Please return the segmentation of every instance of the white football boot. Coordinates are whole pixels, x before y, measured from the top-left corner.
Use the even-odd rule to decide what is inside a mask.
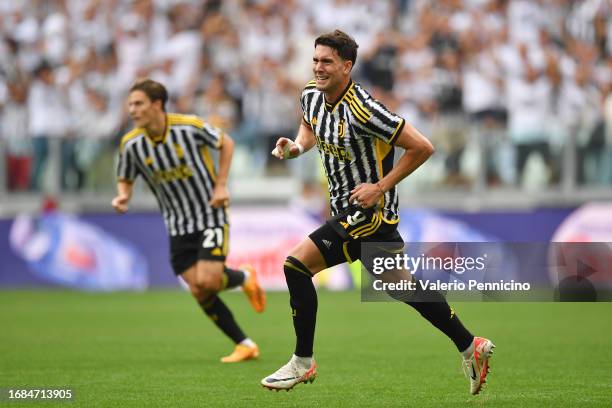
[[[474,350],[472,354],[469,358],[463,360],[463,368],[464,374],[470,379],[470,393],[474,395],[478,394],[481,390],[484,383],[489,372],[489,360],[492,355],[495,345],[488,339],[480,337],[474,337]]]
[[[291,390],[296,385],[300,383],[312,383],[315,379],[317,375],[316,370],[317,366],[313,357],[309,367],[305,367],[298,361],[298,357],[294,355],[289,362],[272,374],[261,380],[261,385],[266,388],[277,391],[282,390]]]

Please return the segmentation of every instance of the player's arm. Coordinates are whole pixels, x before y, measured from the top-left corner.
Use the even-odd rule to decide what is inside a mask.
[[[379,181],[379,185],[384,192],[388,191],[402,180],[413,172],[425,162],[436,151],[430,141],[409,123],[405,123],[401,133],[395,142],[395,145],[402,147],[405,151],[396,164],[388,174]]]
[[[292,159],[311,149],[316,143],[316,139],[312,130],[311,126],[302,119],[295,141],[282,137],[277,140],[275,149],[270,153],[274,156],[280,159]]]
[[[112,201],[112,205],[115,210],[119,213],[124,213],[128,211],[128,207],[129,201],[132,195],[133,189],[133,183],[129,181],[125,180],[119,180],[117,184],[117,195]]]
[[[229,205],[229,192],[227,186],[228,177],[234,149],[234,141],[229,135],[224,134],[221,146],[219,150],[219,167],[212,198],[208,203],[214,208]]]
[[[137,166],[135,165],[132,154],[125,148],[125,142],[129,140],[129,134],[122,138],[122,140],[119,152],[119,159],[117,167],[117,196],[113,199],[111,203],[114,209],[119,213],[124,213],[128,211],[128,205],[132,195],[133,189],[133,183],[138,174]]]
[[[423,164],[434,152],[434,148],[427,138],[411,125],[406,122],[400,134],[395,141],[395,145],[402,147],[405,151],[398,161],[388,174],[375,184],[364,183],[351,191],[350,201],[359,203],[365,208],[375,205],[380,199],[382,195],[393,187]]]

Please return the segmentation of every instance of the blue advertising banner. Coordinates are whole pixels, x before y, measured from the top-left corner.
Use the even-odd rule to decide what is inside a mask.
[[[24,261],[32,273],[45,280],[65,286],[80,289],[94,291],[134,290],[144,290],[148,284],[148,271],[146,258],[128,242],[118,238],[100,228],[80,220],[75,217],[53,212],[34,217],[26,215],[18,216],[11,225],[10,242],[13,252]]]
[[[399,229],[406,242],[459,242],[550,241],[562,223],[573,210],[567,209],[543,209],[532,211],[463,213],[455,212],[445,213],[410,209],[402,212]],[[307,214],[296,214],[294,209],[283,207],[237,207],[232,208],[231,242],[229,262],[256,262],[267,287],[271,289],[284,289],[282,267],[275,265],[282,261],[292,246],[320,224]],[[124,243],[142,256],[143,262],[148,266],[147,281],[149,287],[164,286],[179,286],[170,266],[168,238],[161,218],[157,212],[145,213],[131,213],[121,216],[112,213],[84,214],[78,217],[79,222],[96,229],[98,233]],[[57,286],[57,282],[42,276],[9,243],[10,231],[15,219],[0,219],[0,288]],[[353,286],[343,269],[327,276],[323,273],[317,284],[339,289]],[[91,261],[86,252],[72,251],[72,259],[86,264]],[[269,250],[260,247],[264,244],[270,246]],[[586,218],[583,210],[580,220]],[[286,220],[293,220],[289,225]]]

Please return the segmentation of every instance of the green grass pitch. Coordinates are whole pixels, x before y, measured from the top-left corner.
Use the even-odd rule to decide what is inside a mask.
[[[268,294],[268,310],[262,315],[254,314],[241,292],[223,295],[246,332],[261,346],[261,360],[231,365],[221,364],[217,359],[231,351],[232,345],[205,317],[188,294],[175,290],[141,293],[90,294],[62,291],[0,291],[0,388],[39,387],[68,387],[74,390],[75,398],[72,402],[0,403],[5,406],[152,407],[280,406],[321,407],[401,406],[426,407],[579,407],[612,406],[612,303],[462,303],[454,305],[459,316],[475,334],[490,337],[497,345],[491,364],[490,379],[481,395],[474,397],[468,394],[468,384],[461,371],[459,356],[451,342],[407,306],[394,303],[361,303],[359,292],[320,292],[315,351],[319,366],[319,378],[311,385],[300,385],[290,392],[271,392],[259,386],[259,380],[286,362],[293,349],[293,336],[287,292]]]

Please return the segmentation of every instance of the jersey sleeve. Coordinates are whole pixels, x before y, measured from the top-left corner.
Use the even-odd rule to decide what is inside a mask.
[[[301,94],[300,99],[300,105],[303,113],[302,118],[305,123],[311,126],[311,121],[312,119],[310,115],[310,104],[313,98],[313,94],[312,90],[316,88],[314,79],[313,81],[308,82],[304,88]]]
[[[212,125],[206,122],[202,122],[202,126],[198,128],[196,132],[194,132],[195,137],[199,142],[217,150],[221,148],[225,132],[219,128]]]
[[[122,181],[133,182],[136,178],[138,174],[138,169],[135,163],[132,150],[128,145],[128,147],[122,146],[119,152],[119,158],[117,168],[117,177],[118,181]]]
[[[356,108],[358,119],[366,132],[390,145],[396,141],[402,130],[405,124],[405,119],[387,109],[383,104],[368,95],[364,100],[363,106]]]

